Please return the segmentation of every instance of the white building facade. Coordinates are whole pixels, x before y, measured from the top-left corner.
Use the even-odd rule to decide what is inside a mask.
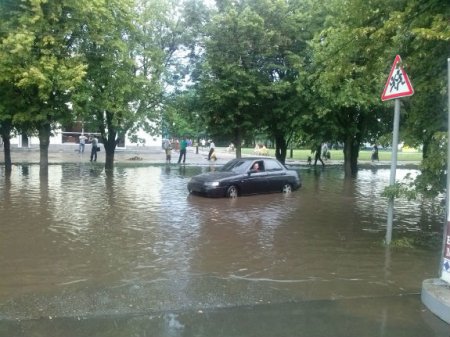
[[[119,148],[127,149],[139,147],[154,147],[156,146],[161,147],[162,141],[162,135],[151,135],[141,130],[139,130],[136,135],[132,138],[136,140],[134,142],[130,140],[130,136],[128,133],[120,143],[116,146]],[[50,138],[50,145],[65,145],[72,146],[75,144],[79,144],[79,137],[82,132],[72,131],[63,131],[59,129],[53,131],[53,134]],[[39,138],[36,136],[29,136],[24,134],[20,134],[11,138],[11,145],[21,148],[30,148],[39,146]],[[93,135],[94,133],[84,131],[85,136]],[[98,138],[100,134],[96,134]],[[101,143],[100,138],[99,141]]]

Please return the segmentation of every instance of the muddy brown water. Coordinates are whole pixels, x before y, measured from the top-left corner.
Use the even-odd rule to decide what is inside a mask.
[[[341,169],[328,167],[324,169],[298,168],[303,180],[303,188],[291,194],[275,194],[227,199],[211,199],[188,195],[186,183],[192,175],[218,168],[151,165],[116,167],[112,174],[105,174],[101,165],[80,164],[50,165],[48,178],[39,177],[39,165],[15,165],[10,178],[2,174],[0,189],[0,336],[253,336],[450,336],[450,328],[427,310],[420,302],[421,283],[424,279],[437,277],[440,254],[442,217],[435,202],[395,200],[393,248],[383,246],[386,224],[386,200],[379,195],[389,181],[389,169],[362,169],[356,178],[345,180]],[[398,169],[397,178],[418,173],[414,170]]]

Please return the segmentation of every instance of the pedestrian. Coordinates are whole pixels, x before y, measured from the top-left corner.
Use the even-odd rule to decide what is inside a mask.
[[[315,153],[315,159],[314,166],[316,166],[318,159],[321,162],[323,167],[325,166],[323,161],[321,157],[321,148],[322,148],[320,144],[318,145],[317,145]]]
[[[97,159],[97,152],[99,151],[98,144],[98,140],[94,135],[91,139],[92,148],[91,149],[90,161],[92,162],[93,160],[96,161]]]
[[[210,160],[212,160],[216,161],[217,159],[216,153],[214,149],[210,156]]]
[[[327,143],[323,143],[322,146],[321,150],[321,154],[322,158],[324,158],[325,162],[328,159],[330,159],[330,154],[329,152]]]
[[[209,147],[208,160],[211,160],[211,157],[215,151],[215,145],[213,141],[211,140],[209,140]]]
[[[378,150],[378,148],[376,144],[375,144],[373,148],[371,158],[372,162],[377,161],[379,161]]]
[[[183,159],[183,164],[185,163],[186,159],[186,154],[187,142],[186,137],[183,137],[183,138],[180,144],[180,151],[179,155],[178,164],[182,163],[181,162],[182,157]]]
[[[170,164],[171,162],[171,156],[172,146],[169,140],[165,140],[164,144],[163,146],[165,151],[166,157],[166,164]]]
[[[84,153],[85,146],[85,142],[87,138],[84,134],[83,131],[79,137],[79,153]]]

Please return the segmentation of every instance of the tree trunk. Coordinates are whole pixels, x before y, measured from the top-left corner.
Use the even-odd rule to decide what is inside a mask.
[[[49,124],[45,124],[41,125],[39,129],[39,136],[40,158],[40,176],[44,176],[48,175],[48,148],[49,150],[51,128]]]
[[[430,145],[432,141],[432,137],[425,137],[427,138],[423,139],[422,155],[422,159],[428,158],[429,154]]]
[[[287,153],[287,144],[286,140],[284,136],[280,134],[275,136],[275,155],[276,159],[280,161],[281,163],[285,164],[286,157]]]
[[[242,158],[242,134],[239,128],[235,132],[234,140],[233,141],[235,145],[235,148],[236,158]]]
[[[3,120],[0,126],[0,132],[1,130],[0,136],[2,137],[4,150],[5,170],[6,173],[11,173],[12,169],[11,152],[10,133],[11,135],[12,125],[11,120]]]
[[[344,144],[344,165],[345,177],[353,177],[357,174],[358,168],[359,145],[361,145],[356,141],[354,141],[353,137],[348,137]]]
[[[112,150],[108,145],[107,147],[105,143],[105,170],[111,170],[114,168],[114,164],[115,146]]]
[[[114,167],[114,162],[115,150],[117,143],[116,138],[117,132],[110,130],[107,137],[108,138],[102,137],[105,150],[105,170],[112,170]]]
[[[9,134],[8,136],[2,135],[4,151],[5,171],[7,173],[11,173],[12,169],[11,152],[11,146]]]
[[[240,144],[235,147],[236,158],[242,158],[242,151],[241,146]]]

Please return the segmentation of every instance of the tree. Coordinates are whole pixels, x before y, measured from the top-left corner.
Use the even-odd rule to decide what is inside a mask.
[[[445,139],[448,115],[447,106],[447,59],[450,54],[450,29],[449,25],[450,15],[450,3],[433,0],[424,2],[416,1],[408,1],[404,10],[394,13],[385,25],[399,27],[392,39],[401,47],[400,51],[403,59],[407,62],[409,76],[415,90],[414,95],[404,102],[408,112],[405,118],[402,134],[408,144],[414,146],[423,146],[423,159],[421,167],[421,173],[415,180],[416,191],[426,196],[435,196],[445,191],[446,157],[446,147],[449,141]]]
[[[9,77],[4,72],[0,72],[0,136],[3,141],[4,153],[5,169],[6,173],[10,173],[12,168],[10,149],[10,139],[13,128],[12,120],[13,121],[14,110],[12,107],[16,106],[18,102],[14,102],[12,98],[18,96],[15,92],[15,88]],[[11,14],[17,12],[18,8],[18,4],[12,1],[0,3],[0,42],[7,36],[7,34],[15,28],[11,26],[11,21],[7,19]],[[3,59],[3,49],[0,49],[0,59]]]
[[[240,157],[242,141],[258,130],[268,133],[276,142],[276,155],[279,160],[285,161],[287,145],[290,137],[297,126],[295,122],[301,110],[303,96],[297,92],[299,72],[293,65],[299,63],[306,46],[304,35],[298,33],[297,16],[300,11],[299,2],[291,2],[268,0],[262,1],[244,0],[236,2],[222,1],[218,3],[219,11],[208,27],[206,34],[208,38],[205,47],[205,60],[201,69],[202,76],[199,80],[198,90],[206,112],[206,119],[210,129],[223,136],[229,137],[236,146],[236,155]]]
[[[152,132],[160,125],[162,106],[164,102],[164,85],[173,83],[173,79],[168,76],[170,70],[178,65],[172,62],[184,35],[176,2],[171,0],[137,1],[130,0],[98,3],[89,16],[89,25],[85,26],[84,37],[79,50],[85,55],[88,66],[86,79],[83,90],[77,98],[77,109],[85,122],[100,133],[105,147],[106,157],[105,169],[113,168],[115,148],[120,138],[124,138],[126,133],[132,133],[140,128]]]
[[[328,15],[324,29],[313,39],[313,92],[318,96],[314,109],[321,118],[327,120],[327,125],[332,125],[331,133],[336,140],[344,143],[344,166],[346,176],[353,176],[357,170],[357,161],[360,146],[370,132],[370,128],[375,127],[386,118],[386,109],[381,103],[379,94],[386,79],[384,71],[385,56],[392,48],[384,31],[380,31],[392,11],[403,4],[397,2],[392,5],[383,0],[368,2],[360,0],[352,0],[344,3],[340,1],[330,1],[326,8]]]
[[[39,1],[25,1],[15,7],[11,2],[2,2],[2,12],[1,17],[5,18],[5,10],[11,10],[8,17],[2,25],[7,31],[3,36],[0,47],[0,56],[2,71],[1,82],[6,83],[14,92],[13,99],[4,103],[10,107],[6,110],[10,111],[14,106],[21,110],[14,112],[12,123],[30,123],[38,132],[40,143],[40,173],[46,176],[48,167],[48,148],[51,131],[58,123],[70,117],[69,103],[72,95],[84,76],[85,68],[79,57],[73,54],[73,46],[77,24],[74,18],[81,17],[85,1],[65,0],[57,2]],[[19,101],[17,105],[13,105],[14,101]]]
[[[309,52],[307,41],[313,34],[314,25],[308,26],[304,16],[308,9],[308,2],[294,1],[290,2],[265,0],[267,1],[250,1],[251,5],[264,21],[267,49],[260,55],[259,68],[265,79],[257,86],[259,103],[258,107],[261,113],[263,127],[268,133],[271,138],[275,140],[275,157],[284,164],[286,158],[287,148],[294,135],[300,127],[301,116],[308,111],[307,91],[308,83],[306,64],[305,60]]]
[[[260,57],[267,45],[265,38],[263,20],[249,7],[244,4],[227,6],[213,18],[211,23],[207,28],[207,34],[208,38],[205,45],[205,60],[200,70],[201,74],[196,88],[199,94],[202,110],[210,133],[229,137],[236,146],[236,156],[241,157],[241,143],[249,131],[259,127],[261,120],[257,102],[258,92],[258,84],[264,80],[262,74],[258,68]]]
[[[450,16],[450,4],[437,1],[428,1],[424,3],[410,0],[403,12],[397,17],[398,23],[404,30],[404,34],[399,34],[394,37],[402,47],[402,55],[407,62],[415,90],[414,96],[408,102],[408,114],[404,128],[404,135],[408,143],[414,146],[423,145],[423,156],[427,159],[429,145],[436,133],[446,130],[447,107],[446,92],[447,59],[450,54],[450,31],[448,23]]]
[[[128,124],[132,124],[136,110],[132,103],[138,102],[140,92],[138,85],[140,77],[137,73],[137,68],[133,46],[136,42],[136,33],[133,26],[134,16],[134,2],[130,1],[100,1],[92,3],[90,11],[83,26],[81,38],[78,50],[83,55],[88,66],[85,80],[82,89],[77,94],[75,101],[75,110],[80,118],[93,130],[97,130],[101,135],[101,140],[104,144],[106,156],[105,168],[112,168],[114,163],[114,153],[119,137],[125,134]]]

